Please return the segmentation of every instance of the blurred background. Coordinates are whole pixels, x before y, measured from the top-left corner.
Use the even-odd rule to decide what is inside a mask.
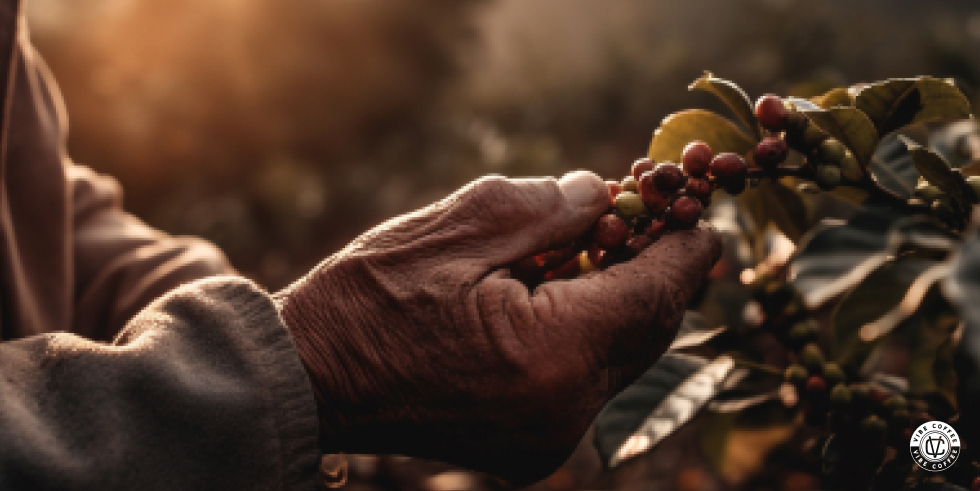
[[[383,220],[437,200],[472,179],[488,173],[521,176],[557,175],[580,167],[617,180],[626,173],[632,160],[644,154],[654,128],[672,111],[695,107],[723,110],[708,95],[688,92],[686,87],[706,69],[742,85],[753,99],[766,92],[807,96],[833,86],[894,77],[929,75],[954,78],[974,102],[980,94],[980,7],[975,0],[693,0],[682,2],[639,0],[157,0],[27,0],[27,9],[33,40],[50,65],[66,98],[71,124],[69,144],[73,159],[119,178],[126,191],[125,206],[151,224],[172,233],[202,236],[217,243],[241,271],[273,290],[283,286],[366,229]],[[352,456],[350,489],[417,489],[421,491],[504,489],[497,481],[440,465],[392,457]],[[557,491],[578,488],[598,473],[598,462],[587,443],[566,466],[536,488]],[[676,481],[680,489],[706,489],[703,475],[686,466]],[[659,460],[674,463],[689,458],[684,446],[665,449],[681,456]],[[787,490],[813,486],[805,475]]]
[[[280,287],[372,225],[442,197],[471,179],[490,172],[516,176],[558,175],[575,168],[591,169],[608,178],[624,176],[632,160],[644,153],[652,132],[668,112],[691,107],[715,107],[709,96],[688,92],[685,87],[706,69],[742,85],[754,99],[763,92],[785,93],[885,78],[926,74],[957,78],[972,98],[980,82],[980,10],[974,0],[880,0],[807,2],[799,0],[696,0],[684,2],[637,0],[294,0],[27,0],[32,38],[52,68],[66,99],[70,117],[70,153],[75,160],[116,176],[124,184],[126,207],[150,223],[171,233],[203,236],[219,244],[241,271],[271,288]]]

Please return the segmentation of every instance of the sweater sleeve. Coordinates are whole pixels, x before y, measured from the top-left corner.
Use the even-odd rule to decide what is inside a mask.
[[[184,285],[155,301],[131,320],[111,344],[97,343],[69,333],[46,334],[0,343],[0,489],[65,490],[312,490],[318,488],[317,412],[309,380],[290,337],[269,296],[247,280],[233,277],[218,277]]]
[[[90,339],[110,340],[129,319],[154,299],[183,283],[213,275],[232,274],[233,270],[221,252],[207,241],[188,237],[173,237],[151,228],[121,208],[121,189],[114,179],[94,172],[86,167],[69,163],[66,168],[70,191],[72,214],[75,287],[72,331]]]

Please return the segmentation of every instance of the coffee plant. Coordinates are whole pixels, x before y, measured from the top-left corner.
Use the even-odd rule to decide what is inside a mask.
[[[713,94],[733,113],[736,122],[708,110],[686,110],[666,117],[654,135],[647,156],[635,161],[624,179],[609,182],[610,208],[585,239],[522,264],[522,274],[534,281],[572,277],[626,261],[672,231],[694,227],[704,214],[725,234],[728,248],[704,292],[688,314],[674,343],[658,364],[608,405],[596,422],[596,444],[612,474],[658,454],[658,449],[679,438],[695,441],[701,460],[724,488],[859,490],[980,489],[980,221],[973,208],[980,202],[980,141],[969,102],[951,81],[933,78],[896,79],[835,89],[810,99],[764,95],[753,102],[735,83],[706,74],[690,87]],[[917,464],[908,446],[918,425],[933,421],[948,423],[960,435],[961,451],[955,462]],[[699,489],[705,487],[685,466],[677,466],[664,489]]]

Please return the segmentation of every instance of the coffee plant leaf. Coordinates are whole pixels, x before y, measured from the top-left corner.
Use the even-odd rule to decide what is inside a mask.
[[[727,331],[727,326],[711,326],[708,321],[701,313],[694,311],[688,311],[685,315],[680,329],[674,340],[667,351],[673,351],[702,346],[721,334]]]
[[[809,110],[803,111],[813,123],[849,148],[864,169],[868,166],[878,145],[879,139],[878,133],[873,123],[862,111],[851,107],[835,107],[829,109]]]
[[[897,135],[890,135],[882,139],[876,152],[869,165],[869,169],[876,185],[895,195],[906,199],[912,196],[917,184],[920,175],[914,164],[905,144]]]
[[[905,137],[899,137],[905,144],[912,158],[913,163],[921,175],[931,184],[935,186],[952,198],[958,207],[960,212],[965,214],[971,209],[973,204],[980,202],[977,194],[960,173],[953,170],[949,164],[937,153]]]
[[[957,378],[953,362],[955,346],[953,335],[959,320],[954,311],[943,300],[937,288],[928,306],[918,313],[910,338],[911,352],[908,371],[909,391],[914,394],[925,394],[934,393],[944,397],[955,409],[956,405],[956,390]]]
[[[874,123],[880,135],[885,135],[911,124],[969,118],[971,114],[971,106],[966,97],[948,80],[927,77],[906,79],[891,79],[866,86],[858,92],[855,98],[855,107],[866,113]]]
[[[813,102],[807,99],[796,97],[787,97],[783,99],[786,102],[792,103],[797,110],[801,111],[814,110],[818,110],[822,108]]]
[[[626,389],[606,405],[595,421],[595,444],[604,462],[610,467],[615,467],[622,462],[651,450],[667,437],[689,422],[715,395],[734,367],[734,361],[729,356],[720,356],[709,362],[703,358],[671,352],[667,354],[635,383]]]
[[[846,276],[869,258],[886,250],[888,232],[901,215],[892,208],[870,205],[845,223],[827,221],[811,230],[802,241],[791,262],[790,272],[793,285],[803,296],[810,308],[818,308],[827,301],[840,295],[855,285],[861,278],[848,282]]]
[[[724,103],[745,126],[751,130],[756,139],[761,139],[762,135],[761,127],[756,119],[752,102],[748,95],[736,84],[728,80],[716,77],[708,71],[695,81],[687,88],[691,90],[700,90],[708,92],[714,95]]]
[[[671,161],[679,163],[683,149],[691,142],[698,140],[703,141],[709,145],[715,153],[731,152],[746,156],[754,151],[755,143],[753,139],[729,120],[713,112],[699,109],[693,109],[674,113],[666,117],[654,134],[647,156],[657,162]]]
[[[867,275],[859,284],[846,294],[833,313],[832,319],[836,358],[839,363],[856,369],[861,366],[879,338],[868,340],[861,337],[861,329],[867,324],[878,320],[904,299],[909,287],[922,274],[937,262],[933,260],[911,257],[902,257],[886,262]]]
[[[957,399],[962,414],[980,414],[980,300],[980,261],[980,216],[975,215],[971,228],[967,234],[967,238],[951,260],[952,266],[952,273],[944,279],[942,286],[943,294],[956,308],[962,323],[962,330],[955,357],[958,378]],[[975,418],[964,418],[962,422],[966,434],[962,437],[969,441],[980,441],[980,422]]]
[[[849,90],[845,88],[835,88],[822,95],[810,99],[810,101],[821,108],[826,109],[841,106],[854,106],[854,99]]]
[[[799,241],[810,225],[809,217],[805,203],[799,193],[787,187],[777,180],[762,179],[755,188],[746,189],[737,198],[738,205],[746,211],[756,225],[756,230],[760,233],[764,232],[767,225],[773,225],[795,243]]]

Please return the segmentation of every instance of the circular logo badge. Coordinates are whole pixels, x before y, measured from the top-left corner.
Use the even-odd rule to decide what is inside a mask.
[[[910,442],[910,452],[916,463],[925,470],[935,472],[943,470],[951,466],[959,456],[961,444],[958,434],[952,427],[942,421],[931,421],[921,425],[913,432]]]

